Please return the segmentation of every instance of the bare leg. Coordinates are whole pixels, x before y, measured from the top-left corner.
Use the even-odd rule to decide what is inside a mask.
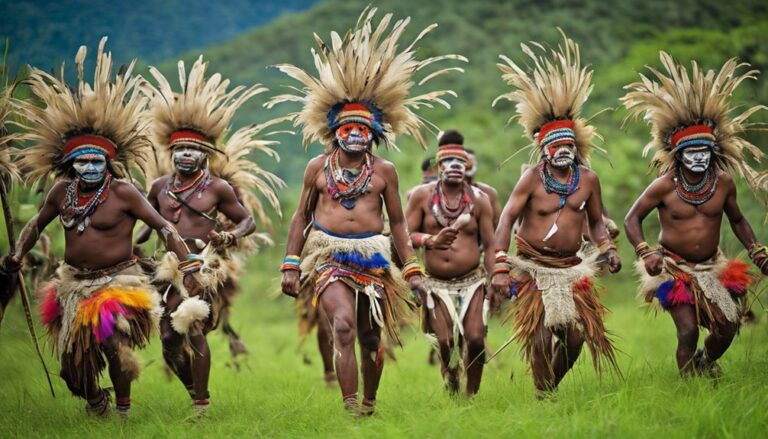
[[[558,386],[566,374],[573,366],[577,360],[583,347],[584,339],[581,333],[576,328],[572,327],[558,332],[556,334],[558,338],[554,347],[555,351],[553,363],[553,367],[555,382],[555,386]]]
[[[177,291],[171,290],[168,294],[164,312],[161,318],[160,327],[163,356],[167,365],[171,370],[180,380],[192,399],[194,399],[194,381],[192,373],[190,357],[187,351],[185,339],[184,335],[178,333],[172,328],[170,314],[174,312],[181,302],[181,298]]]
[[[134,355],[126,336],[121,334],[115,333],[102,345],[107,358],[109,375],[113,385],[116,401],[118,413],[123,416],[127,416],[130,409],[130,400],[131,382],[139,377],[139,365],[137,360]]]
[[[552,332],[545,327],[542,319],[537,329],[534,333],[533,347],[533,351],[531,355],[531,368],[535,385],[537,392],[537,398],[542,398],[546,393],[556,389],[556,381],[553,367],[552,342]]]
[[[197,405],[206,404],[207,406],[207,401],[210,397],[208,387],[211,363],[211,357],[209,348],[205,334],[203,330],[203,324],[199,321],[194,323],[188,334],[192,349],[191,369],[194,382],[195,401]]]
[[[323,365],[324,379],[326,383],[330,385],[336,383],[336,375],[334,370],[333,357],[333,337],[330,320],[320,304],[318,308],[317,329],[317,337],[318,345]]]
[[[430,332],[436,336],[440,352],[441,374],[444,378],[447,389],[453,394],[458,393],[460,385],[458,365],[451,366],[450,362],[456,342],[453,336],[453,323],[449,313],[442,300],[436,299],[434,310],[427,310],[428,317],[428,321]]]
[[[483,307],[484,297],[483,286],[480,286],[472,298],[464,318],[463,324],[464,330],[464,340],[466,344],[466,348],[465,367],[467,376],[466,391],[466,396],[470,397],[476,394],[479,389],[485,361],[485,341],[486,327],[483,321]]]
[[[355,293],[342,282],[335,282],[328,286],[320,297],[321,304],[331,323],[333,337],[335,360],[335,367],[339,383],[346,408],[352,410],[357,409],[358,373],[354,342],[356,325],[355,304]]]
[[[710,330],[710,334],[705,338],[704,343],[706,358],[710,361],[715,361],[721,357],[729,347],[738,332],[739,327],[738,323],[728,322],[724,324],[712,324]]]
[[[694,371],[693,357],[696,350],[699,334],[694,306],[689,304],[681,304],[672,306],[668,310],[673,319],[677,329],[678,346],[677,347],[676,357],[679,370],[682,376],[687,376]]]
[[[361,356],[361,369],[363,380],[363,404],[364,414],[373,414],[377,391],[379,385],[384,363],[384,348],[381,339],[381,328],[372,319],[370,315],[370,299],[366,296],[360,294],[358,305],[358,338],[360,346]]]

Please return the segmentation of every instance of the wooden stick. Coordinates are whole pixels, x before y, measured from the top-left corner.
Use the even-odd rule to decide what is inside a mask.
[[[55,393],[48,369],[41,351],[36,333],[32,316],[30,302],[25,283],[21,271],[19,271],[18,280],[18,285],[28,327],[37,354],[44,370],[49,386],[52,397],[55,397]],[[4,183],[0,182],[0,197],[6,225],[6,230],[8,234],[8,240],[10,249],[10,255],[13,255],[15,250],[15,235],[14,231],[13,218],[8,201]]]

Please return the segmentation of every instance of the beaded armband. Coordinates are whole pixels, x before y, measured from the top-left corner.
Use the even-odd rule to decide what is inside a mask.
[[[419,275],[424,275],[420,265],[417,257],[414,255],[405,260],[402,271],[404,279],[409,280],[412,276]]]
[[[600,254],[603,254],[610,250],[612,250],[616,251],[617,247],[615,243],[611,240],[607,239],[599,244],[598,245],[598,249]]]
[[[768,263],[768,247],[764,245],[756,244],[751,245],[749,249],[749,256],[753,263],[762,271],[763,271]]]
[[[653,254],[660,253],[661,247],[659,246],[651,247],[648,243],[643,241],[635,247],[635,251],[638,257],[644,259]]]

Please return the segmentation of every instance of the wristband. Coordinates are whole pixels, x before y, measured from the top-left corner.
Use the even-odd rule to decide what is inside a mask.
[[[426,241],[432,237],[433,235],[422,233],[413,233],[411,238],[412,242],[414,248],[425,247],[426,245]]]
[[[606,240],[599,244],[598,247],[600,254],[606,253],[607,251],[612,250],[617,250],[617,248],[615,244],[612,240],[608,239],[606,239]]]
[[[300,267],[301,261],[299,256],[293,255],[286,255],[283,262],[281,266],[280,271],[300,271]]]

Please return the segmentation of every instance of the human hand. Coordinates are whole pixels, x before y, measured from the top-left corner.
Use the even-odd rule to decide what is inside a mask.
[[[417,306],[421,306],[421,305],[426,303],[427,296],[428,292],[424,282],[423,275],[416,274],[409,277],[407,281],[412,292],[414,296]]]
[[[282,274],[281,285],[281,289],[283,293],[289,296],[294,298],[298,297],[300,286],[300,272],[296,270],[285,270]]]
[[[452,244],[455,240],[458,234],[458,230],[454,228],[450,227],[446,227],[441,230],[438,234],[431,237],[425,242],[425,245],[428,249],[445,250],[449,249]]]
[[[616,273],[620,271],[622,266],[621,261],[616,250],[611,249],[606,252],[609,270],[612,273]]]
[[[491,282],[491,289],[499,298],[508,296],[511,282],[511,279],[509,273],[498,273],[493,276]]]
[[[652,276],[657,276],[661,273],[663,265],[663,256],[658,253],[652,253],[644,258],[643,260],[645,267],[647,273]]]

